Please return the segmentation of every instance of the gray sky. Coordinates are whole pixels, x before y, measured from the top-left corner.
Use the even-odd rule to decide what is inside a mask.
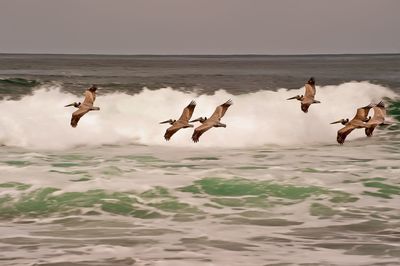
[[[83,53],[116,54],[294,54],[337,53],[400,53],[400,0],[0,0],[0,53]]]

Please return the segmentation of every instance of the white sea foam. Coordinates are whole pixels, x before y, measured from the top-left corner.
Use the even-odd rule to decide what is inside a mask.
[[[343,118],[352,118],[356,108],[380,100],[384,97],[395,98],[396,94],[388,88],[366,82],[353,82],[334,86],[317,87],[316,99],[323,103],[311,105],[308,114],[302,113],[298,100],[286,101],[286,98],[304,93],[304,87],[297,90],[280,89],[276,91],[262,91],[234,96],[223,90],[218,91],[213,95],[198,95],[194,93],[186,93],[167,88],[156,90],[144,89],[140,94],[128,95],[120,93],[101,95],[101,87],[95,105],[101,107],[100,111],[89,112],[80,120],[77,128],[70,127],[69,123],[74,107],[64,108],[65,104],[84,100],[71,94],[62,92],[59,87],[45,88],[40,89],[18,101],[4,100],[0,102],[0,144],[35,149],[63,149],[81,145],[91,145],[133,143],[149,145],[160,145],[202,147],[235,147],[258,146],[266,144],[289,145],[293,144],[334,143],[337,131],[341,125],[329,125],[330,122]],[[197,105],[192,118],[211,115],[216,106],[231,98],[234,102],[221,121],[227,124],[227,128],[214,128],[205,133],[196,144],[191,141],[192,128],[184,129],[177,132],[168,143],[162,137],[168,125],[158,123],[169,118],[178,119],[184,107],[193,99],[197,101]],[[363,136],[362,130],[358,130],[348,138],[350,139]]]

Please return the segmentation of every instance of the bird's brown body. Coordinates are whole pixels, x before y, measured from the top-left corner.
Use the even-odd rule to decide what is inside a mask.
[[[191,121],[192,122],[196,121],[200,121],[202,124],[194,130],[192,137],[193,142],[198,142],[201,135],[208,130],[213,127],[226,127],[226,125],[221,123],[220,121],[221,119],[224,115],[229,107],[230,106],[232,105],[232,101],[228,99],[228,101],[221,105],[217,107],[211,117],[207,119],[203,119],[201,118]]]
[[[385,124],[386,110],[384,103],[382,101],[373,107],[374,113],[373,117],[366,123],[365,134],[369,137],[371,137],[375,128],[380,125],[384,125]]]
[[[100,108],[98,107],[94,107],[93,105],[96,98],[96,91],[97,87],[93,86],[92,87],[85,91],[84,96],[85,94],[85,98],[83,102],[84,103],[75,103],[65,106],[73,106],[77,108],[78,108],[78,110],[74,112],[73,112],[70,123],[72,127],[76,128],[81,117],[90,111],[95,110],[100,110]]]
[[[311,104],[316,103],[315,98],[314,100],[316,92],[315,85],[305,84],[305,94],[302,100],[301,101],[301,110],[306,113],[307,113],[309,108]]]
[[[316,89],[315,86],[315,82],[314,78],[310,78],[308,82],[305,85],[305,93],[303,97],[303,95],[299,95],[286,99],[289,100],[296,99],[300,101],[301,103],[301,110],[305,113],[307,113],[309,108],[311,104],[318,103],[320,103],[320,101],[315,100]]]
[[[337,132],[337,141],[339,144],[343,144],[346,138],[354,129],[359,128],[366,128],[366,123],[369,119],[368,116],[369,110],[374,106],[370,104],[364,107],[358,108],[355,116],[349,121],[348,119],[346,120],[343,119],[332,123],[331,124],[339,123],[339,122],[346,126],[342,128]]]
[[[185,107],[182,113],[182,114],[178,120],[173,120],[171,119],[160,123],[167,123],[171,124],[171,128],[170,126],[166,131],[164,135],[165,140],[169,141],[171,137],[179,130],[183,128],[193,127],[193,125],[189,124],[189,121],[194,111],[196,105],[196,101],[191,101],[189,105]]]

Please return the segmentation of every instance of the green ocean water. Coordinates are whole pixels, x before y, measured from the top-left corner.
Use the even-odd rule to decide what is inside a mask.
[[[355,64],[360,79],[374,68],[364,64],[367,59],[379,64],[391,62],[390,69],[377,72],[378,82],[357,82],[341,84],[328,69],[319,69],[318,80],[323,80],[323,72],[328,76],[325,86],[318,87],[317,96],[324,104],[311,107],[306,117],[300,110],[298,103],[284,102],[285,96],[296,92],[276,89],[251,89],[245,94],[245,86],[261,82],[262,68],[271,62],[264,58],[241,58],[240,64],[249,65],[253,62],[260,74],[240,81],[249,69],[236,73],[224,64],[234,61],[237,65],[238,58],[188,59],[193,64],[183,76],[174,76],[182,59],[160,58],[140,61],[151,65],[161,61],[167,80],[182,84],[184,88],[179,88],[111,93],[117,88],[105,85],[114,82],[116,69],[82,72],[81,67],[71,68],[72,62],[92,62],[114,63],[122,58],[113,58],[110,62],[103,58],[67,58],[66,74],[60,74],[48,58],[39,62],[36,70],[24,67],[32,58],[14,58],[10,59],[16,69],[0,67],[0,90],[4,99],[0,101],[0,110],[8,115],[0,117],[0,265],[81,266],[116,265],[398,265],[400,258],[400,156],[400,102],[397,96],[398,80],[391,70],[399,62],[392,58],[332,57],[320,61],[346,61],[349,66],[341,71],[350,72]],[[192,99],[194,88],[187,85],[193,74],[208,96],[198,95],[198,114],[215,108],[215,104],[229,96],[233,98],[234,104],[223,119],[228,125],[226,129],[213,129],[202,137],[199,145],[190,142],[191,129],[177,133],[169,143],[162,139],[165,128],[157,123],[168,118],[169,114],[179,112],[187,99]],[[335,142],[337,127],[329,125],[331,120],[353,115],[356,104],[346,104],[338,96],[362,104],[384,99],[392,125],[377,128],[371,138],[365,137],[362,129],[353,132],[342,146]],[[101,112],[86,115],[75,130],[68,126],[71,110],[63,109],[64,101],[75,100],[86,81],[100,79],[105,89],[97,97]],[[285,65],[298,63],[313,69],[312,58],[273,58]],[[128,62],[123,77],[123,87],[129,88],[139,76],[129,77],[129,69],[138,62]],[[164,77],[155,74],[156,70],[142,65],[149,72],[140,72],[155,84],[161,84]],[[139,104],[146,101],[146,105],[159,104],[156,115],[137,111]],[[235,80],[206,81],[219,70]],[[283,88],[291,89],[290,84],[304,82],[298,72]],[[273,83],[285,79],[285,73],[281,68],[277,78],[267,77]],[[273,109],[263,109],[282,100],[276,113],[267,113]],[[232,84],[235,89],[218,90],[221,85]],[[257,130],[249,126],[257,123]],[[77,80],[74,86],[67,86]]]
[[[356,265],[397,264],[400,252],[398,245],[400,219],[398,203],[400,194],[399,139],[386,129],[373,139],[359,139],[343,147],[332,145],[287,148],[268,146],[251,149],[218,149],[211,151],[176,148],[173,155],[168,147],[125,146],[105,146],[92,150],[83,147],[60,152],[30,152],[19,148],[3,147],[1,154],[0,215],[2,236],[0,243],[5,248],[1,258],[6,266],[16,262],[23,264],[37,257],[46,258],[37,265],[59,265],[60,260],[71,265],[139,265],[163,263],[171,264],[220,265],[245,263],[245,257],[252,257],[251,265],[285,263],[289,265],[316,263],[321,265],[344,264]],[[304,256],[304,251],[322,255],[318,258]],[[267,255],[262,250],[269,250]]]

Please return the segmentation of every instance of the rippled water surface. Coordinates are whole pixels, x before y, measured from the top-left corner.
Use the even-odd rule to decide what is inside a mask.
[[[271,266],[312,265],[400,265],[400,148],[399,55],[349,56],[334,56],[164,57],[0,55],[0,215],[0,266],[48,266],[205,265],[267,265]],[[228,127],[209,130],[196,145],[190,138],[193,129],[184,129],[176,133],[168,143],[163,138],[166,127],[158,122],[178,116],[191,99],[198,101],[193,118],[211,115],[215,107],[230,98],[234,103],[222,120]],[[328,124],[337,119],[354,116],[356,108],[384,99],[392,125],[376,129],[372,138],[366,138],[362,130],[355,130],[341,147],[335,142],[337,130],[342,126]],[[78,99],[89,83],[97,83],[100,89],[95,103],[102,108],[99,112],[90,112],[81,119],[77,128],[70,128],[69,123],[72,110],[62,106]],[[298,102],[286,101],[288,97],[303,93],[303,84],[311,75],[316,76],[318,105],[312,105],[308,114],[302,113]]]
[[[399,197],[400,193],[399,138],[391,132],[380,133],[372,139],[358,139],[344,146],[337,145],[281,147],[268,146],[249,149],[220,149],[214,150],[135,146],[107,146],[92,148],[81,148],[60,152],[31,152],[16,148],[2,147],[1,154],[0,212],[1,218],[1,265],[20,265],[34,262],[38,265],[276,265],[378,265],[396,265],[400,257],[400,218]]]

